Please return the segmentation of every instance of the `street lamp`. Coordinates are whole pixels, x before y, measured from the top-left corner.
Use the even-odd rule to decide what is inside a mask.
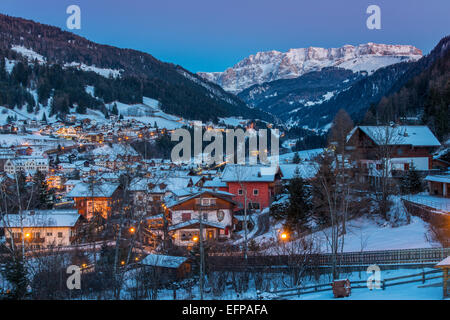
[[[287,232],[283,232],[280,234],[280,238],[285,241],[287,240],[289,236]]]

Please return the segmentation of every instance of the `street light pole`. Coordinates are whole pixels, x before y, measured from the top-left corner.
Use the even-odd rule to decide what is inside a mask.
[[[199,282],[200,290],[200,299],[203,300],[203,296],[204,276],[204,256],[203,235],[203,226],[202,205],[202,197],[200,196],[199,216],[199,220],[200,228],[199,227],[200,232],[199,236],[200,260],[200,284]]]

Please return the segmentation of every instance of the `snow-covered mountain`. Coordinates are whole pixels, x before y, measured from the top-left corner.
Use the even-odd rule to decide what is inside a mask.
[[[338,67],[354,71],[366,71],[370,74],[380,68],[400,62],[416,60],[422,57],[422,50],[410,45],[393,45],[369,43],[356,46],[348,45],[338,48],[323,48],[315,47],[292,49],[286,52],[273,51],[259,52],[244,59],[223,72],[199,72],[198,74],[204,78],[219,85],[227,91],[237,93],[253,85],[281,79],[292,79],[312,71],[319,71],[326,67]]]

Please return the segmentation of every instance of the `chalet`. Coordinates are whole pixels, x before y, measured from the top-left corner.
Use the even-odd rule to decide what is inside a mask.
[[[66,194],[67,193],[68,193],[74,188],[76,184],[80,183],[80,181],[79,180],[75,180],[69,179],[71,180],[67,180],[64,184]]]
[[[135,178],[131,183],[129,189],[132,199],[133,199],[134,207],[138,214],[151,215],[155,215],[161,213],[161,204],[164,197],[168,191],[167,188],[167,184],[163,182],[158,179],[150,178]]]
[[[16,152],[9,148],[2,149],[4,148],[0,149],[0,171],[2,171],[4,170],[4,166],[6,162],[8,159],[12,159],[16,157]]]
[[[445,173],[447,174],[437,175],[428,175],[425,179],[428,183],[428,184],[430,195],[434,196],[438,196],[446,198],[450,198],[450,172]]]
[[[103,133],[90,133],[86,135],[85,134],[85,139],[90,142],[94,143],[96,142],[100,143],[104,141],[105,140],[104,137]]]
[[[0,134],[17,134],[18,130],[18,127],[13,125],[14,124],[6,124],[2,126],[0,126]]]
[[[74,236],[77,224],[80,218],[77,210],[31,210],[22,212],[22,215],[16,214],[6,214],[0,223],[0,227],[4,228],[6,241],[7,245],[11,245],[11,241],[17,246],[21,246],[23,238],[26,246],[32,249],[38,249],[62,246],[67,246],[71,244]]]
[[[23,157],[21,158],[9,159],[5,162],[4,167],[4,171],[9,174],[13,174],[17,171],[22,171],[27,173],[33,173],[37,171],[45,172],[49,172],[49,161],[47,158],[33,157]]]
[[[273,199],[274,195],[278,193],[281,185],[281,172],[279,166],[247,165],[227,165],[224,170],[221,176],[221,180],[227,184],[228,192],[234,195],[233,200],[239,203],[241,209],[244,207],[245,198],[247,201],[247,207],[251,209],[260,210],[269,207]]]
[[[69,198],[73,198],[78,213],[88,220],[90,220],[97,214],[106,219],[111,215],[113,208],[120,200],[119,194],[120,192],[119,183],[115,183],[97,182],[91,183],[79,182],[66,196]]]
[[[186,194],[180,195],[166,202],[164,206],[171,222],[169,230],[173,235],[175,244],[179,246],[192,246],[195,242],[199,240],[200,224],[200,218],[201,216],[203,227],[203,239],[210,241],[218,241],[225,240],[230,238],[233,221],[233,211],[236,204],[232,199],[232,195],[226,192],[206,190],[193,190],[193,192],[187,195]]]
[[[63,179],[61,175],[49,175],[46,177],[46,181],[49,189],[58,189],[56,190],[64,189]]]
[[[349,145],[348,149],[357,152],[359,159],[359,163],[363,168],[368,170],[369,176],[377,176],[384,165],[388,165],[389,175],[394,177],[396,173],[408,171],[412,165],[419,171],[428,171],[432,169],[433,160],[432,153],[435,149],[441,145],[438,140],[427,126],[356,126],[348,135],[347,140]],[[385,158],[381,159],[385,154],[389,154],[389,159]]]
[[[150,254],[143,259],[140,264],[143,267],[149,268],[153,268],[158,274],[159,279],[162,283],[171,282],[184,279],[190,274],[192,269],[190,259],[186,257],[178,256],[173,256],[154,254]]]

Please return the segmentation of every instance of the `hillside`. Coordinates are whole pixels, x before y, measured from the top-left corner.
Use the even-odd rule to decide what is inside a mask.
[[[141,103],[144,96],[158,100],[162,105],[162,111],[189,119],[218,121],[218,117],[239,116],[250,118],[271,119],[270,115],[248,108],[241,100],[214,84],[203,79],[180,66],[160,61],[149,54],[129,49],[121,49],[106,45],[101,45],[58,28],[23,19],[0,15],[0,89],[0,105],[12,108],[25,106],[30,110],[52,103],[52,113],[63,114],[69,112],[70,106],[78,106],[77,112],[82,113],[88,108],[95,108],[105,113],[103,105],[117,100],[124,103]],[[94,96],[86,94],[85,89],[88,85],[94,87]],[[38,97],[33,103],[33,95]]]
[[[375,114],[380,120],[389,121],[399,121],[406,118],[421,121],[429,126],[437,135],[440,139],[444,139],[450,132],[450,35],[441,40],[431,53],[414,64],[414,68],[409,69],[392,87],[390,91],[377,105],[372,107],[366,118],[366,122],[373,121]]]

